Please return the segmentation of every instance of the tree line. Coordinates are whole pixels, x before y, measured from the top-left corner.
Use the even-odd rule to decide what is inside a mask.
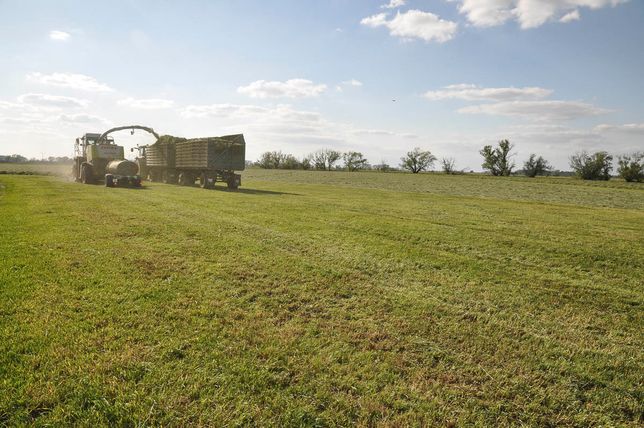
[[[429,151],[417,147],[403,155],[398,167],[393,167],[384,162],[372,166],[361,152],[354,151],[342,152],[332,149],[323,149],[309,154],[299,159],[293,155],[279,151],[268,151],[263,153],[253,165],[266,169],[293,169],[330,171],[335,170],[355,171],[362,170],[392,171],[400,170],[418,173],[431,170],[439,159]],[[514,145],[506,139],[498,142],[496,146],[486,145],[479,152],[483,159],[482,168],[493,176],[523,175],[533,177],[553,174],[554,170],[546,159],[533,153],[523,162],[523,168],[517,171],[513,153]],[[604,151],[589,154],[585,150],[572,155],[569,159],[569,164],[575,176],[587,180],[609,180],[613,169],[613,156]],[[638,152],[617,157],[617,174],[626,181],[644,181],[644,153]],[[456,168],[456,159],[443,157],[439,162],[440,169],[447,174],[460,174],[466,171]]]
[[[0,155],[0,163],[70,163],[74,160],[67,156],[58,156],[60,157],[51,156],[47,158],[38,159],[36,158],[28,158],[24,156],[17,154],[13,154],[11,155]]]

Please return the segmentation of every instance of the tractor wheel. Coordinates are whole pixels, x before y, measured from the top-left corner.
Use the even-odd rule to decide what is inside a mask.
[[[72,168],[72,175],[75,182],[80,182],[79,175],[80,171],[78,169],[78,164],[75,162],[74,166]]]
[[[89,165],[82,165],[81,168],[81,182],[84,184],[89,184],[93,183],[93,176],[91,168]]]
[[[114,176],[111,174],[106,174],[105,179],[105,186],[108,187],[114,187]]]

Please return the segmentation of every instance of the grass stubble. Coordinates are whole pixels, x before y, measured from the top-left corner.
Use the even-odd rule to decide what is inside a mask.
[[[0,424],[287,426],[405,425],[554,426],[641,426],[643,411],[642,296],[644,272],[644,187],[620,184],[592,185],[569,179],[539,180],[430,175],[284,172],[249,170],[239,191],[206,190],[148,183],[141,190],[84,186],[55,177],[0,175]]]

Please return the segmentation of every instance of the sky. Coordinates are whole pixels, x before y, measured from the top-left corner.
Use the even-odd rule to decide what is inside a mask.
[[[575,152],[605,150],[615,155],[644,150],[644,0],[367,0],[108,1],[60,1],[0,0],[0,154],[18,153],[29,157],[72,156],[74,139],[86,132],[102,132],[114,126],[137,124],[153,127],[159,134],[198,137],[244,133],[247,144],[247,158],[252,161],[269,149],[301,156],[322,148],[362,152],[372,164],[398,165],[403,154],[417,146],[438,156],[455,158],[458,169],[481,170],[480,147],[508,138],[514,145],[515,160],[519,166],[532,152],[545,157],[556,169],[568,169],[568,157]],[[151,135],[139,131],[114,133],[115,141],[127,147],[155,142]]]

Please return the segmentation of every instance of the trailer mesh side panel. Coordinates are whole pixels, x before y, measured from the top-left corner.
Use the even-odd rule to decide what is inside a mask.
[[[154,167],[162,167],[175,168],[175,144],[171,143],[157,143],[146,148],[145,157],[146,155],[146,165]]]
[[[242,134],[219,137],[191,139],[183,142],[178,142],[176,146],[176,168],[206,169],[211,170],[244,170],[245,166],[245,141]]]

